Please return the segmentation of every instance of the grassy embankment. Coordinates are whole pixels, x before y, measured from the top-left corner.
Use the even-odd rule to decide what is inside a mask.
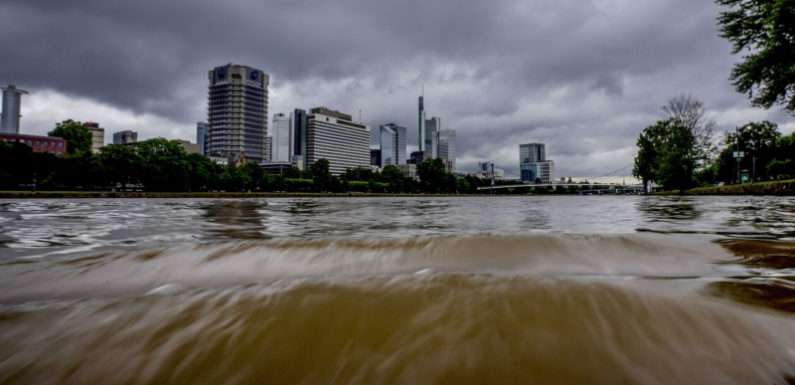
[[[795,179],[786,179],[788,180],[757,182],[753,183],[703,187],[694,188],[686,191],[684,195],[785,195],[790,196],[795,195]],[[660,192],[659,195],[675,195],[681,193],[678,191],[671,191],[667,192]]]

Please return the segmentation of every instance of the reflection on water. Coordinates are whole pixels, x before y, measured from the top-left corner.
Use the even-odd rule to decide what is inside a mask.
[[[12,200],[0,202],[0,383],[141,384],[304,384],[327,383],[366,384],[660,384],[786,384],[795,374],[795,203],[786,198],[742,197],[524,197],[285,199]]]
[[[640,199],[637,206],[638,210],[646,216],[650,222],[658,221],[671,223],[693,221],[698,219],[703,213],[696,204],[696,198],[690,197],[665,197],[644,197]]]
[[[211,202],[202,206],[203,216],[206,220],[205,224],[206,232],[211,239],[268,239],[266,226],[267,220],[267,202],[259,200],[238,201],[219,201]]]

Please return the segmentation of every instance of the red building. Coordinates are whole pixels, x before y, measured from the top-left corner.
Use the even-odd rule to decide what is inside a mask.
[[[51,153],[57,155],[62,155],[66,153],[67,147],[67,141],[64,139],[56,137],[11,134],[0,133],[0,141],[12,143],[22,143],[31,147],[34,152],[42,152]]]

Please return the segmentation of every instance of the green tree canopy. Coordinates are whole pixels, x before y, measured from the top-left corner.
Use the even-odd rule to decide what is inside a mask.
[[[643,130],[638,140],[638,153],[635,159],[633,174],[642,180],[645,186],[652,181],[661,185],[667,190],[678,189],[682,191],[692,186],[694,182],[694,173],[696,166],[697,155],[696,146],[696,139],[691,130],[678,119],[661,120]]]
[[[775,104],[782,104],[791,112],[795,112],[795,53],[795,1],[787,0],[717,0],[718,4],[728,8],[719,17],[722,35],[733,44],[734,53],[746,53],[742,62],[735,66],[730,78],[738,91],[749,95],[754,105],[769,108]]]
[[[420,180],[421,187],[424,192],[433,193],[448,192],[451,185],[450,177],[453,177],[452,181],[453,191],[455,190],[455,180],[453,176],[447,172],[446,166],[442,160],[437,158],[438,159],[426,160],[417,165],[417,174]]]
[[[47,134],[51,137],[59,137],[65,139],[67,142],[67,153],[71,155],[78,155],[90,152],[91,148],[92,136],[91,131],[80,122],[69,119],[57,124],[55,128]]]
[[[775,157],[775,148],[781,135],[776,124],[768,121],[761,122],[752,122],[737,128],[735,132],[727,134],[726,142],[727,146],[726,150],[732,152],[737,151],[741,151],[745,153],[745,157],[741,159],[741,167],[751,170],[751,174],[754,179],[767,176],[767,166]]]
[[[330,165],[328,160],[324,159],[319,159],[311,165],[310,168],[316,188],[320,191],[329,191],[334,188],[332,185],[334,181],[330,172]]]

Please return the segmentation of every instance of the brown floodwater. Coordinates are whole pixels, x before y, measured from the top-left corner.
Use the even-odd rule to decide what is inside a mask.
[[[601,197],[474,197],[448,198],[258,199],[0,200],[0,384],[795,384],[795,201],[788,198],[732,197]]]

